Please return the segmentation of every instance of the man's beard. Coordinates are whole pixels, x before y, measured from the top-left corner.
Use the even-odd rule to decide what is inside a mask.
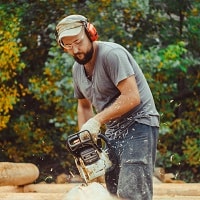
[[[93,55],[94,51],[93,45],[91,45],[91,49],[86,53],[84,58],[80,60],[75,54],[74,57],[74,58],[76,61],[77,62],[80,64],[84,65],[88,63],[91,59]]]

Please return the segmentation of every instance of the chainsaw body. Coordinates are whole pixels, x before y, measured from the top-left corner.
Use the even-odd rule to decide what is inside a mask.
[[[74,156],[75,162],[76,165],[81,176],[85,181],[87,184],[87,182],[105,174],[105,173],[112,165],[112,163],[109,158],[107,150],[102,149],[102,145],[101,140],[105,141],[105,142],[109,147],[109,143],[106,137],[102,134],[98,135],[98,138],[97,143],[94,142],[90,133],[87,130],[88,137],[83,140],[80,139],[80,132],[74,134],[69,136],[67,140],[67,145],[66,145],[69,152]]]

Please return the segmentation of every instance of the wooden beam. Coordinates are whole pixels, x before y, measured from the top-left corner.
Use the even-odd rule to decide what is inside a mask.
[[[19,193],[15,194],[11,193],[0,193],[0,199],[3,200],[53,200],[62,200],[64,198],[65,194],[63,193]],[[155,196],[154,195],[153,200],[200,200],[200,196],[172,196],[168,195],[170,196]],[[105,200],[104,198],[103,200]]]
[[[9,193],[13,195],[20,193],[41,193],[39,194],[45,193],[49,195],[52,194],[52,195],[57,194],[62,194],[67,192],[77,185],[81,185],[78,183],[75,183],[71,184],[31,184],[23,186],[1,186],[0,189],[0,194],[3,193]],[[200,199],[200,183],[194,183],[180,184],[166,183],[162,183],[160,184],[154,184],[154,195],[157,196],[175,196],[173,197],[180,196],[189,196],[193,197],[191,199],[194,197],[199,197]],[[14,194],[11,193],[16,193]]]
[[[17,194],[9,193],[0,193],[0,199],[3,200],[62,200],[65,194],[61,193],[15,193]]]
[[[22,186],[23,187],[15,186],[0,186],[0,193],[23,193],[24,191],[24,187]]]
[[[154,195],[153,200],[200,200],[200,197],[198,196],[191,196],[193,197],[189,196],[155,196]]]
[[[171,183],[164,183],[162,184],[154,184],[154,195],[159,196],[169,195],[180,196],[200,196],[200,184],[196,183],[179,184]]]
[[[78,185],[80,185],[80,183],[76,183],[72,184],[32,184],[25,186],[24,187],[24,192],[26,193],[30,192],[43,193],[63,193],[67,192],[73,188]]]

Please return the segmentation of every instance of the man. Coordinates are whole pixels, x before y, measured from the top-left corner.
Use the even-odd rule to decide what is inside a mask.
[[[98,35],[94,26],[88,22],[84,16],[80,15],[71,15],[61,20],[56,27],[58,43],[67,53],[74,57],[75,61],[73,68],[74,92],[75,96],[78,100],[78,106],[77,110],[78,116],[78,125],[80,130],[88,130],[96,139],[102,125],[106,124],[106,130],[105,134],[109,139],[115,151],[116,160],[114,169],[106,173],[105,177],[107,189],[113,194],[117,194],[119,197],[132,200],[151,200],[153,195],[152,182],[153,170],[154,166],[159,125],[159,115],[156,109],[152,95],[146,80],[141,70],[129,52],[119,44],[109,42],[97,41]]]

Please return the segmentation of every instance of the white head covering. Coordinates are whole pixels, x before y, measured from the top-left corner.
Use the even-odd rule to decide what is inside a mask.
[[[61,20],[56,27],[57,35],[57,40],[60,42],[63,37],[72,36],[78,35],[81,31],[84,24],[83,24],[87,19],[81,15],[70,15]],[[84,20],[81,20],[82,19]]]

